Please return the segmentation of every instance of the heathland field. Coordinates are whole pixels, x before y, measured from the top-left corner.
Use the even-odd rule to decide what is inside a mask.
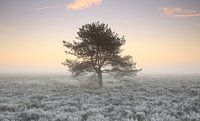
[[[104,87],[100,89],[93,88],[91,82],[88,87],[86,83],[73,81],[73,79],[66,76],[14,76],[2,75],[0,78],[0,121],[200,121],[200,76],[189,75],[181,76],[171,76],[167,75],[163,76],[153,75],[139,76],[129,80],[123,81],[110,81],[113,79],[105,79]]]

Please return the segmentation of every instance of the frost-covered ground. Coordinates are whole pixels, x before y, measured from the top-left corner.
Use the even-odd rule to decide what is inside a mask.
[[[107,82],[104,88],[100,89],[87,88],[71,82],[73,80],[65,76],[10,76],[2,75],[0,78],[0,121],[200,121],[200,76],[140,76],[125,82]]]

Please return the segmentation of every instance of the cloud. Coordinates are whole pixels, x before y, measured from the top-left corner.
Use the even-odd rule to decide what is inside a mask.
[[[168,16],[173,17],[199,17],[200,16],[200,12],[193,10],[185,9],[180,7],[176,7],[174,8],[163,8],[163,13]]]
[[[73,0],[75,1],[71,3],[66,5],[67,10],[68,9],[75,10],[81,10],[89,7],[93,5],[100,5],[102,2],[102,0]]]
[[[43,10],[50,9],[59,8],[63,8],[65,6],[63,5],[53,5],[55,6],[50,6],[40,7],[29,9],[27,10],[32,11]]]
[[[37,11],[51,9],[60,8],[64,8],[66,7],[67,9],[76,10],[81,10],[89,7],[93,5],[100,5],[102,2],[102,0],[74,0],[73,2],[66,5],[57,5],[47,6],[39,7],[28,9],[25,10],[28,11]]]

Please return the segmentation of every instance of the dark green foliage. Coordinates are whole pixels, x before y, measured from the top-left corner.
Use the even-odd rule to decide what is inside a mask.
[[[67,49],[66,53],[75,56],[75,60],[67,59],[63,64],[67,66],[68,66],[70,71],[76,76],[86,72],[92,72],[97,74],[98,76],[99,81],[99,85],[102,86],[102,73],[114,73],[118,75],[124,76],[125,75],[134,75],[139,71],[136,67],[136,63],[134,62],[133,61],[131,56],[121,56],[122,49],[120,47],[125,44],[125,40],[124,37],[119,37],[119,35],[111,30],[106,24],[98,22],[94,22],[94,23],[84,25],[80,27],[78,32],[77,33],[78,37],[76,37],[77,41],[69,42],[63,41],[64,45]]]

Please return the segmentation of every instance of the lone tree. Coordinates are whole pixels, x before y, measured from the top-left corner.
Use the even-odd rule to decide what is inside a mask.
[[[68,58],[65,62],[61,63],[64,65],[68,66],[69,70],[70,71],[76,76],[77,76],[86,72],[92,72],[96,74],[98,78],[98,81],[99,87],[103,87],[102,73],[107,73],[112,74],[114,73],[119,76],[134,75],[140,70],[136,69],[136,64],[137,63],[133,62],[132,56],[122,56],[121,53],[122,51],[121,46],[125,44],[125,40],[123,35],[123,37],[118,37],[120,36],[109,28],[107,24],[102,23],[98,22],[95,22],[90,24],[86,24],[79,28],[79,30],[77,33],[78,37],[76,37],[77,41],[69,42],[63,41],[63,45],[67,48],[66,53],[72,55],[74,59],[73,60]]]

